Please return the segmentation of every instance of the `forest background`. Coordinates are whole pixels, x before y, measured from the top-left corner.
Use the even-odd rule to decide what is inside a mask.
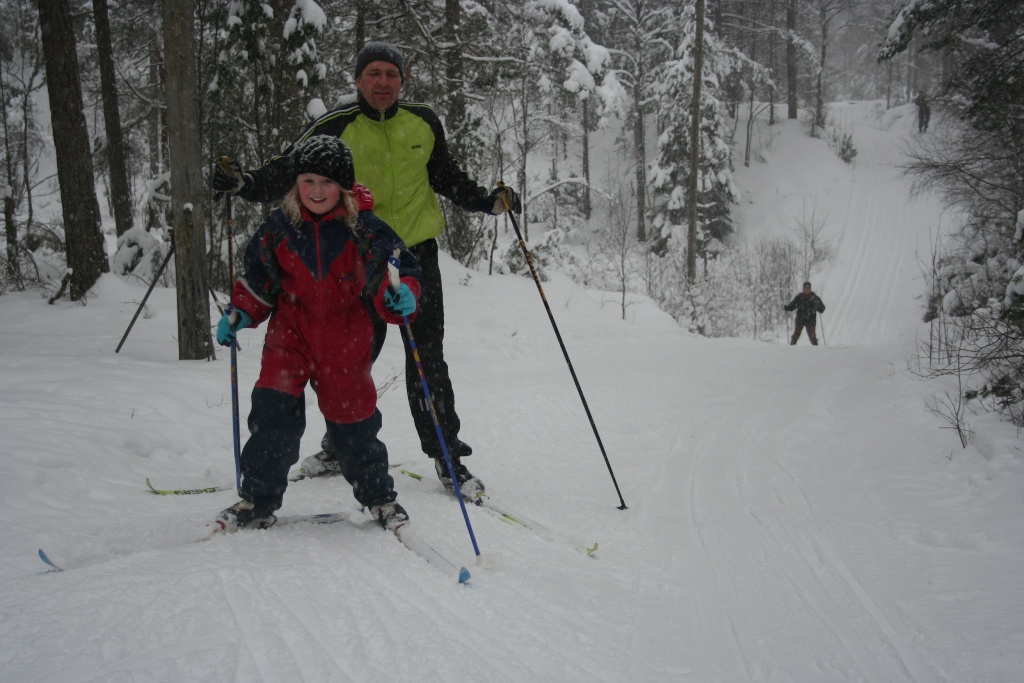
[[[589,287],[619,292],[624,317],[632,294],[648,295],[684,327],[699,334],[773,339],[786,322],[779,304],[832,257],[822,213],[809,196],[790,236],[745,240],[733,219],[735,166],[772,153],[772,126],[782,118],[803,118],[808,134],[825,138],[843,160],[855,164],[857,143],[828,114],[829,101],[872,99],[896,107],[926,90],[939,128],[912,141],[906,170],[920,186],[939,191],[961,219],[934,248],[927,272],[928,373],[980,376],[969,393],[1021,424],[1021,240],[1024,235],[1024,95],[1024,8],[1008,0],[761,0],[757,1],[537,0],[498,3],[460,1],[156,0],[5,0],[0,6],[0,99],[5,160],[0,176],[5,225],[1,289],[33,288],[86,303],[88,290],[108,267],[125,278],[177,287],[179,357],[205,358],[211,355],[209,292],[229,289],[232,255],[270,208],[236,201],[231,241],[223,204],[212,201],[207,179],[217,157],[227,154],[249,169],[281,151],[311,119],[354,98],[354,55],[367,40],[394,41],[407,56],[405,99],[430,103],[445,122],[450,148],[469,175],[488,187],[503,179],[525,199],[520,225],[541,270],[555,266]],[[468,214],[445,205],[449,225],[441,246],[462,264],[482,272],[529,272],[507,220]],[[613,138],[615,155],[592,158],[599,137]]]

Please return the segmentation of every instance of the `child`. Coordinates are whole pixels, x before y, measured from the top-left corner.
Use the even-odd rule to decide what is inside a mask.
[[[277,520],[273,512],[281,507],[289,470],[297,461],[305,424],[304,390],[308,381],[316,392],[331,442],[337,445],[342,474],[352,486],[355,497],[390,531],[409,521],[407,513],[396,501],[385,445],[377,438],[382,419],[376,407],[376,390],[370,371],[375,319],[396,324],[415,313],[420,289],[419,266],[390,227],[370,212],[373,198],[365,187],[355,184],[352,156],[346,144],[334,136],[313,136],[296,147],[290,158],[295,183],[280,208],[273,212],[249,242],[244,257],[244,274],[233,287],[232,310],[218,322],[217,341],[226,347],[234,344],[237,331],[269,319],[260,373],[253,392],[248,424],[251,435],[241,453],[242,500],[221,512],[215,522],[227,532],[243,528],[267,528]],[[388,289],[387,258],[396,247],[402,250],[401,286],[393,293]]]

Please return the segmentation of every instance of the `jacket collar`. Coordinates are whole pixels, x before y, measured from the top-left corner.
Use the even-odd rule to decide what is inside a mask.
[[[340,200],[337,206],[327,213],[319,216],[313,214],[307,209],[305,205],[301,205],[301,213],[304,221],[318,223],[328,220],[339,219],[345,215],[345,211],[343,203]]]
[[[360,92],[357,96],[357,102],[363,114],[375,121],[381,121],[381,112],[373,108],[363,97]],[[396,102],[384,112],[384,121],[394,117],[398,111],[401,100],[396,100]]]

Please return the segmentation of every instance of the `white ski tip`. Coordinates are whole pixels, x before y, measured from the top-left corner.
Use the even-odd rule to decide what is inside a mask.
[[[471,576],[470,572],[464,567],[462,567],[459,573],[458,582],[461,584],[468,582],[470,580]]]

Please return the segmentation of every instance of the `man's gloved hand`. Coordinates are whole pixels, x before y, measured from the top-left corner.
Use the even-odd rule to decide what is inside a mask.
[[[245,312],[241,310],[235,309],[230,312],[223,315],[218,324],[217,331],[217,342],[223,346],[233,346],[236,339],[237,331],[250,326],[252,322],[251,317]]]
[[[218,199],[224,194],[231,195],[235,195],[245,187],[245,178],[239,165],[235,161],[222,156],[216,165],[212,181],[212,186],[216,193],[216,199]]]
[[[388,311],[396,315],[408,316],[415,312],[417,306],[415,296],[406,284],[403,283],[398,286],[397,292],[393,292],[389,289],[385,292],[384,297],[385,305]]]
[[[522,214],[522,206],[520,198],[512,188],[507,186],[499,186],[492,191],[489,198],[493,205],[491,212],[494,215],[500,215],[506,211],[506,199],[509,206],[514,213]]]

